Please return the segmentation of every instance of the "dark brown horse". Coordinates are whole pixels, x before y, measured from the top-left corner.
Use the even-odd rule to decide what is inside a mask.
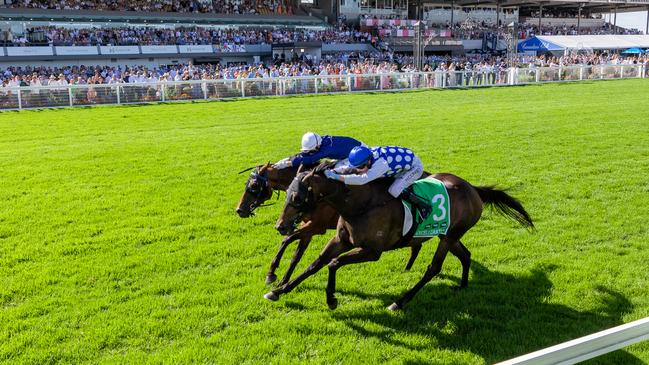
[[[274,282],[277,278],[275,272],[288,245],[294,241],[300,240],[285,274],[278,285],[283,285],[287,283],[314,235],[323,235],[327,229],[335,229],[339,216],[330,204],[323,202],[313,207],[307,214],[301,214],[291,227],[278,231],[286,237],[282,240],[278,251],[272,261],[266,277],[266,284]],[[283,169],[275,169],[269,164],[255,167],[247,180],[245,190],[236,209],[237,214],[244,219],[254,214],[254,210],[272,198],[274,191],[285,191],[296,176],[298,168],[294,167]],[[413,245],[411,252],[411,256],[406,266],[406,271],[411,268],[419,253],[422,245]],[[300,220],[302,223],[298,230],[294,232],[294,227]]]
[[[387,191],[391,181],[381,179],[362,186],[347,186],[343,183],[326,178],[321,172],[328,166],[322,165],[312,172],[299,174],[289,187],[283,212],[277,223],[278,230],[295,224],[296,218],[323,202],[330,204],[342,216],[338,222],[336,235],[332,238],[315,261],[302,273],[293,280],[266,294],[265,299],[277,301],[280,295],[291,291],[300,283],[326,265],[329,267],[329,278],[326,292],[328,305],[332,309],[336,308],[335,287],[336,270],[345,265],[369,261],[377,261],[383,252],[409,245],[420,245],[430,238],[416,238],[409,241],[402,238],[404,211],[401,201],[392,197]],[[449,194],[450,206],[450,226],[446,234],[441,236],[436,252],[422,279],[399,299],[388,307],[392,310],[402,309],[423,286],[441,271],[443,261],[449,251],[459,259],[462,265],[461,288],[468,286],[470,253],[460,240],[465,233],[479,221],[484,205],[492,205],[499,212],[526,227],[533,228],[533,222],[519,201],[502,191],[491,187],[477,187],[452,174],[434,174],[433,177],[443,182]]]

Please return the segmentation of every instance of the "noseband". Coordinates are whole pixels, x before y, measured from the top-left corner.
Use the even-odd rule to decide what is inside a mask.
[[[265,204],[261,204],[257,205],[260,200],[262,201],[272,198],[273,191],[277,194],[277,199],[279,199],[279,190],[273,190],[269,185],[268,173],[265,170],[263,174],[261,174],[256,169],[250,173],[250,177],[247,182],[245,191],[255,197],[255,200],[251,203],[249,208],[251,214],[257,207],[271,206],[277,203]],[[255,182],[259,185],[259,189],[252,189],[252,183]],[[270,191],[270,194],[267,193]],[[265,200],[264,198],[267,196]]]

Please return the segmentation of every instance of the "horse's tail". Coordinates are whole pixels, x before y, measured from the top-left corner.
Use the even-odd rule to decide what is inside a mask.
[[[522,205],[519,201],[502,190],[497,189],[492,186],[474,186],[478,193],[484,205],[490,205],[495,208],[498,213],[519,223],[524,227],[533,229],[534,227],[533,221]]]

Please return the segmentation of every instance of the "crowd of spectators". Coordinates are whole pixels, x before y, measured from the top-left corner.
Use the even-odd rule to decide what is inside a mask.
[[[306,56],[296,57],[290,60],[276,58],[266,64],[239,64],[224,66],[218,64],[190,65],[174,65],[153,68],[143,67],[87,66],[53,67],[10,67],[0,71],[3,87],[84,84],[147,83],[162,81],[208,80],[217,79],[265,78],[295,76],[353,74],[367,74],[415,71],[413,58],[409,55],[381,52],[366,52],[325,55],[318,63]],[[624,56],[615,54],[582,54],[558,57],[546,56],[532,57],[526,56],[519,59],[516,66],[525,68],[552,67],[578,65],[607,65],[649,63],[649,56],[643,55]],[[463,71],[484,72],[505,71],[508,67],[507,60],[503,57],[492,57],[477,55],[470,56],[429,56],[425,58],[425,71]]]
[[[223,66],[219,64],[188,65],[175,65],[160,67],[86,67],[82,66],[60,67],[10,67],[0,71],[0,108],[17,108],[20,101],[23,107],[64,106],[72,102],[76,104],[90,104],[188,99],[217,98],[245,95],[278,95],[313,92],[312,88],[317,87],[321,92],[420,87],[442,87],[490,85],[507,83],[510,71],[515,71],[520,79],[531,80],[540,76],[545,80],[611,77],[620,77],[619,72],[611,68],[587,69],[583,72],[573,69],[566,69],[562,72],[560,67],[576,64],[633,64],[642,63],[649,66],[649,56],[622,57],[617,55],[579,55],[559,57],[529,57],[520,60],[518,71],[509,69],[505,58],[474,56],[463,57],[435,56],[427,57],[424,71],[438,71],[434,73],[418,75],[412,73],[414,69],[412,56],[369,53],[359,54],[333,55],[317,62],[304,57],[291,60],[277,59],[266,64],[244,64]],[[328,76],[319,78],[315,81],[302,78],[286,82],[276,82],[277,78],[288,76],[309,76],[313,75]],[[15,88],[24,86],[48,86],[47,90],[33,88],[23,91],[19,102]],[[637,77],[637,70],[630,69],[624,76]],[[223,80],[217,83],[203,82],[208,80]],[[361,74],[376,74],[372,77],[362,77]],[[69,85],[85,85],[70,89]],[[241,82],[244,80],[256,80],[256,82]],[[129,83],[130,87],[117,87]]]
[[[24,34],[14,34],[7,31],[0,33],[0,40],[7,46],[37,46],[41,45],[60,46],[128,45],[177,45],[232,44],[236,45],[247,44],[265,44],[313,41],[320,41],[326,43],[355,43],[372,42],[372,37],[369,33],[345,27],[322,30],[298,29],[267,29],[259,28],[237,29],[223,29],[199,27],[160,28],[152,27],[69,28],[51,26],[29,28]]]
[[[293,7],[280,0],[109,0],[105,1],[93,0],[5,0],[4,7],[19,8],[30,8],[60,10],[88,10],[111,11],[158,12],[205,13],[261,15],[272,14],[282,14],[291,15],[294,11]]]
[[[337,27],[322,30],[287,28],[276,29],[252,27],[236,29],[232,28],[227,29],[195,26],[170,28],[162,26],[124,26],[81,28],[75,27],[53,26],[28,28],[24,33],[15,33],[8,30],[0,31],[0,45],[11,46],[40,46],[45,45],[58,46],[133,45],[205,45],[209,44],[222,45],[265,44],[319,41],[325,43],[373,43],[396,36],[398,30],[408,30],[407,37],[415,34],[411,22],[404,22],[399,25],[392,25],[385,23],[376,27],[368,27],[361,24],[361,28],[352,28],[343,23]],[[518,27],[518,39],[524,39],[537,35],[618,34],[641,34],[639,30],[632,29],[616,28],[608,24],[598,27],[581,27],[578,32],[576,26],[542,26],[540,30],[536,25],[523,24]],[[468,29],[459,23],[452,25],[430,25],[425,34],[432,36],[453,37],[460,39],[483,39],[485,35],[503,39],[512,32],[508,28],[491,26],[484,23],[477,23]],[[395,31],[390,33],[384,30]]]
[[[578,30],[577,25],[544,25],[539,29],[537,24],[524,23],[517,26],[518,39],[524,39],[532,37],[536,35],[609,35],[613,34],[630,35],[636,35],[643,34],[641,30],[629,28],[616,27],[609,23],[603,23],[599,26],[587,26],[581,25]],[[506,34],[510,34],[511,30],[504,24],[497,25],[486,21],[462,22],[453,22],[437,23],[430,21],[425,21],[428,30],[432,30],[435,34],[451,36],[462,39],[482,39],[485,34],[495,34],[502,38]],[[360,16],[361,30],[367,30],[376,29],[379,35],[389,30],[393,36],[397,30],[405,30],[412,31],[407,34],[414,34],[414,21],[406,19],[389,19],[393,22],[386,22],[384,18],[374,16],[370,17],[366,16]],[[373,25],[369,25],[368,19],[376,19],[380,21]]]
[[[520,26],[519,33],[519,39],[524,39],[532,37],[536,35],[609,35],[613,34],[628,35],[638,35],[643,33],[639,30],[630,28],[615,27],[610,24],[606,23],[601,26],[595,27],[587,27],[581,26],[578,30],[576,25],[549,26],[542,25],[540,29],[537,25],[524,24]]]

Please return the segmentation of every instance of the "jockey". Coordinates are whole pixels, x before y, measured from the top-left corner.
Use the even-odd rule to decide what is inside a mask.
[[[273,165],[276,169],[281,169],[302,164],[309,166],[316,164],[322,159],[327,158],[341,160],[347,158],[350,152],[354,147],[364,145],[359,141],[349,137],[333,136],[321,136],[313,132],[309,132],[304,134],[302,138],[301,151],[298,155],[284,159]],[[345,163],[339,163],[336,167],[342,167]]]
[[[339,169],[326,170],[325,174],[328,178],[341,181],[349,185],[363,185],[379,178],[386,177],[395,177],[394,181],[388,190],[393,197],[407,200],[419,210],[422,219],[426,219],[432,209],[429,203],[417,196],[409,187],[423,175],[423,165],[420,159],[410,149],[397,146],[371,147],[359,146],[353,148],[349,155],[349,164],[356,169],[357,174],[338,174]]]

